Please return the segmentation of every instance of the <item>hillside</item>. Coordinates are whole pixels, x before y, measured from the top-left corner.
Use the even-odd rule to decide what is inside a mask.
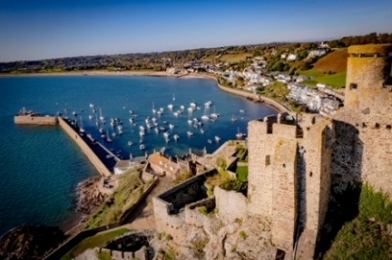
[[[343,49],[345,50],[337,50],[332,52],[320,59],[314,64],[313,69],[314,70],[329,73],[327,72],[335,73],[346,72],[347,66],[347,60],[348,56],[347,49]]]

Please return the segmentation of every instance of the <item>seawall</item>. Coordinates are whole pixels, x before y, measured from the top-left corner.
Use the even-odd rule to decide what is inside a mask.
[[[75,141],[97,170],[100,174],[104,176],[108,176],[112,175],[112,174],[99,158],[79,135],[64,119],[59,117],[58,122],[61,128]]]
[[[216,77],[208,75],[202,74],[205,78],[211,79],[216,81],[218,87],[223,91],[236,95],[242,96],[247,98],[258,99],[264,103],[262,104],[265,104],[279,111],[277,112],[280,113],[289,112],[290,110],[286,107],[278,102],[272,99],[262,96],[258,95],[248,92],[236,89],[229,88],[224,86],[220,85]]]
[[[14,118],[14,122],[15,124],[34,125],[56,125],[58,124],[58,120],[57,117],[47,116],[15,116]]]

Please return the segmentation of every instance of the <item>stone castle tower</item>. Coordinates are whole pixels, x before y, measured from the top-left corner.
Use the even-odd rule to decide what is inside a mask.
[[[337,141],[334,150],[334,163],[332,171],[333,177],[337,177],[336,182],[363,181],[368,183],[377,189],[387,192],[392,198],[392,88],[390,84],[391,62],[390,52],[392,52],[392,45],[362,45],[358,46],[350,46],[348,50],[349,56],[348,60],[344,107],[334,117],[337,135]]]
[[[295,120],[291,115],[280,115],[250,122],[248,126],[249,169],[248,178],[248,212],[268,219],[271,224],[272,239],[277,248],[285,252],[285,258],[312,259],[317,241],[326,215],[331,187],[345,189],[350,182],[364,181],[392,196],[392,87],[388,83],[391,67],[389,54],[391,50],[391,45],[364,45],[360,46],[351,46],[348,50],[349,54],[345,95],[345,106],[330,120],[307,115]]]
[[[334,136],[332,121],[320,118],[318,121],[314,115],[305,115],[296,121],[291,115],[279,115],[275,117],[268,117],[260,121],[253,121],[249,123],[248,128],[249,169],[248,178],[248,213],[258,215],[271,223],[272,242],[277,248],[285,253],[285,259],[291,259],[293,255],[310,260],[313,256],[319,231],[323,224],[328,204],[331,180],[330,176],[332,147]]]

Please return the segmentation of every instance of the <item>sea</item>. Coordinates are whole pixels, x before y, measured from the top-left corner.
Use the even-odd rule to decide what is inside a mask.
[[[236,138],[236,133],[247,133],[247,124],[250,120],[257,119],[276,113],[275,109],[259,103],[254,103],[244,98],[224,92],[218,88],[215,81],[205,79],[115,75],[116,76],[80,75],[65,76],[28,76],[0,77],[0,236],[18,226],[27,224],[38,225],[64,226],[77,215],[74,210],[77,183],[98,174],[93,166],[77,146],[59,126],[35,126],[15,125],[12,118],[21,109],[33,110],[43,115],[60,115],[76,121],[90,135],[123,158],[142,156],[164,149],[167,156],[183,155],[191,150],[205,150],[211,154],[226,141]],[[157,127],[162,127],[166,130],[157,132],[153,128],[147,129],[146,118],[156,119]],[[111,145],[100,138],[99,127],[112,139]],[[220,114],[216,120],[202,120],[201,115],[209,115],[213,113]],[[146,127],[144,136],[140,136],[140,126]],[[117,125],[110,124],[111,118],[117,118]],[[192,112],[188,110],[192,103],[196,104]],[[164,131],[168,133],[169,141],[163,136]],[[98,118],[102,115],[105,119],[105,124]],[[140,142],[145,146],[145,150],[140,149]],[[179,137],[176,142],[173,137],[176,133]],[[152,110],[162,111],[161,116]],[[118,127],[121,123],[121,136]],[[204,105],[210,101],[211,106]],[[174,108],[169,108],[170,103]],[[99,124],[97,128],[96,118]]]

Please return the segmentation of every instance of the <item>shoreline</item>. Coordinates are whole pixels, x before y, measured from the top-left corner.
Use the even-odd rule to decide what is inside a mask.
[[[261,101],[260,103],[271,107],[278,111],[276,113],[283,113],[292,111],[288,107],[272,99],[267,97],[236,89],[228,88],[223,86],[219,84],[218,79],[214,76],[203,73],[174,74],[168,73],[165,71],[107,71],[93,70],[91,71],[80,71],[66,72],[46,73],[4,74],[0,74],[0,78],[3,77],[9,77],[48,76],[112,76],[139,76],[162,77],[168,77],[182,79],[207,79],[215,81],[219,89],[228,93],[243,97],[248,98],[256,99]]]

